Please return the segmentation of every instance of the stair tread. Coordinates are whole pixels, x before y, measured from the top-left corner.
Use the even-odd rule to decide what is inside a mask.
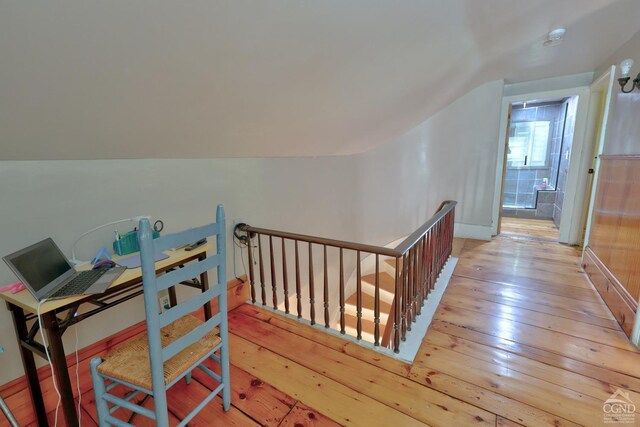
[[[396,258],[387,258],[383,261],[390,266],[395,269],[396,263]],[[402,265],[402,257],[399,261],[400,268]]]
[[[362,332],[374,335],[375,327],[375,322],[362,318]],[[357,317],[349,314],[345,314],[345,328],[352,328],[357,331]],[[386,324],[381,321],[380,324],[380,336],[383,335]]]
[[[362,294],[362,307],[367,309],[374,310],[375,304],[375,297],[364,292]],[[391,306],[390,304],[380,299],[380,312],[383,313],[388,314],[390,310]],[[353,293],[345,302],[345,304],[350,305],[357,306],[357,293]]]
[[[385,272],[379,272],[379,279],[380,289],[384,290],[393,294],[395,294],[395,278],[389,274]],[[375,284],[375,273],[362,276],[362,280],[367,282],[373,285]]]

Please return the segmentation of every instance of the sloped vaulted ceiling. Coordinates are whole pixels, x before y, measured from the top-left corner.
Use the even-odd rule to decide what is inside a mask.
[[[305,156],[350,154],[364,151],[400,135],[474,87],[489,80],[522,81],[594,70],[608,55],[640,29],[640,1],[636,0],[273,0],[127,1],[77,0],[36,1],[0,0],[0,159],[200,158],[238,156]],[[550,48],[541,47],[547,31],[559,25],[568,29],[564,44]]]

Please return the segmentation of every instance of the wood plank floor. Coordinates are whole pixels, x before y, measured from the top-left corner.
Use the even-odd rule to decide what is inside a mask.
[[[603,402],[620,387],[640,408],[640,353],[630,344],[579,267],[579,253],[576,249],[545,241],[499,237],[490,242],[456,240],[454,249],[461,258],[414,363],[407,364],[252,305],[242,305],[229,313],[232,372],[232,410],[224,414],[219,401],[207,407],[191,425],[198,426],[322,426],[343,425],[366,426],[514,426],[518,425],[543,426],[603,425]],[[179,384],[170,397],[170,409],[175,422],[195,398],[214,386],[203,377],[195,374],[191,385]],[[95,425],[95,413],[87,360],[79,364],[84,426]],[[24,426],[33,422],[33,414],[29,414],[25,390],[14,390],[5,398]],[[43,383],[47,405],[53,410],[56,400],[48,380]],[[133,419],[135,425],[146,425],[140,417]]]
[[[502,217],[501,222],[501,235],[524,238],[547,240],[557,242],[559,239],[559,231],[552,220],[515,218],[507,217]]]

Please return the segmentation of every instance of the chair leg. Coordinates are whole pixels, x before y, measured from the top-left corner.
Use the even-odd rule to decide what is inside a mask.
[[[101,377],[97,371],[97,367],[102,363],[102,359],[98,357],[91,359],[90,365],[93,387],[99,422],[99,426],[106,426],[110,425],[106,422],[106,418],[109,414],[108,402],[103,398],[106,393],[106,389],[103,377]]]
[[[230,369],[229,364],[228,336],[226,336],[222,338],[224,339],[223,344],[220,350],[221,356],[220,360],[221,362],[221,375],[223,386],[223,408],[226,412],[230,409],[231,401]],[[224,335],[227,335],[225,332]]]
[[[185,377],[185,381],[187,385],[190,384],[192,376],[192,372],[191,371],[187,373]]]

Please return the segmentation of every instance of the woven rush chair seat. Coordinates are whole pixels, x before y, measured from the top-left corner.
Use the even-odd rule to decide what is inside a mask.
[[[103,357],[103,361],[97,368],[99,373],[126,381],[151,391],[152,387],[151,369],[149,358],[148,338],[145,333],[120,344]],[[204,356],[221,341],[216,329],[209,332],[202,339],[187,347],[165,362],[163,371],[165,384],[169,384],[187,369]],[[177,320],[161,329],[161,338],[162,348],[166,346],[183,336],[204,322],[190,314]]]

